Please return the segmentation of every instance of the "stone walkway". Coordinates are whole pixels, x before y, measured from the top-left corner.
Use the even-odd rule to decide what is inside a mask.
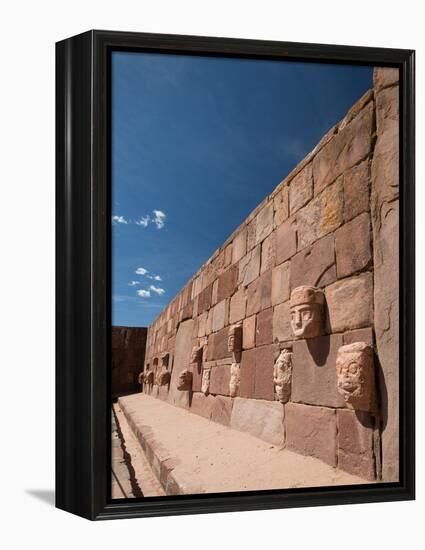
[[[187,411],[141,393],[119,398],[119,406],[143,449],[146,457],[166,494],[188,494],[321,486],[329,486],[364,483],[369,482],[336,469],[315,458],[304,456],[282,449],[247,434],[229,428],[205,419]]]

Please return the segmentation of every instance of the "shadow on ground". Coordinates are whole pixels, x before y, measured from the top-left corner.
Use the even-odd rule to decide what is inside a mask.
[[[29,495],[32,496],[45,503],[51,506],[55,506],[55,491],[52,489],[28,489],[24,491]]]

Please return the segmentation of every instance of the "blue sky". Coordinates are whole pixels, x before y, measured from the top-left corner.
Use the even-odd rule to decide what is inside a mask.
[[[112,57],[112,321],[114,325],[148,326],[198,269],[257,205],[317,143],[326,131],[342,118],[348,109],[372,84],[372,68],[337,65],[139,53],[113,52]]]

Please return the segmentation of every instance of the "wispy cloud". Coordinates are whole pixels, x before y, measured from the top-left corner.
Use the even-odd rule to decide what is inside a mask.
[[[113,225],[120,224],[128,224],[128,221],[124,216],[120,215],[113,215],[112,218],[112,223]]]
[[[128,283],[128,286],[134,286],[142,284],[138,281],[130,281],[132,282]]]
[[[146,275],[148,272],[148,270],[142,267],[138,267],[135,272],[138,275]]]
[[[158,281],[162,281],[162,277],[158,275],[146,275],[147,277],[148,278],[152,280]]]
[[[164,227],[165,223],[166,215],[163,211],[159,210],[153,210],[153,212],[154,216],[153,221],[158,229],[162,229]]]
[[[147,216],[142,216],[137,220],[135,221],[136,225],[147,227],[151,219],[149,214],[145,215]]]
[[[150,285],[150,290],[151,290],[157,294],[161,296],[162,295],[166,292],[165,291],[163,288],[157,287],[153,285]]]
[[[149,290],[145,290],[141,289],[137,291],[137,295],[144,298],[147,298],[151,296],[151,294]]]

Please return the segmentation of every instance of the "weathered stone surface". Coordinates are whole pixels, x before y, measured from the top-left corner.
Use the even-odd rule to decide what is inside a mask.
[[[247,226],[247,252],[251,251],[254,247],[256,243],[256,218],[254,218]]]
[[[278,345],[267,345],[255,348],[255,369],[254,392],[253,397],[256,399],[264,399],[272,401],[274,400],[274,386],[273,377],[274,363],[279,353]]]
[[[138,375],[143,370],[147,333],[147,328],[141,327],[125,327],[113,326],[111,334],[112,338],[111,391],[113,396],[126,392],[138,390]]]
[[[233,399],[229,397],[219,396],[215,396],[211,412],[211,420],[218,423],[228,426],[230,425],[230,422],[233,404]]]
[[[337,133],[323,148],[313,159],[314,194],[317,195],[328,185],[332,183],[345,170],[350,168],[367,156],[370,151],[372,143],[373,115],[373,103],[369,102],[359,114],[346,126]]]
[[[330,327],[332,332],[341,332],[349,329],[360,328],[371,325],[373,312],[373,287],[372,274],[368,272],[350,278],[341,280],[334,283],[326,288],[326,297],[328,309]]]
[[[243,320],[243,349],[249,349],[255,347],[256,323],[256,314]]]
[[[294,177],[290,184],[289,195],[290,213],[293,214],[306,204],[313,196],[313,186],[312,163],[310,163]]]
[[[294,341],[293,347],[292,401],[307,404],[334,407],[345,407],[345,403],[337,388],[337,378],[335,365],[338,348],[343,345],[342,335],[337,334],[329,336],[323,336],[307,340]]]
[[[230,301],[230,306],[229,321],[231,324],[244,319],[246,310],[246,292],[244,288],[239,289],[232,297]]]
[[[230,361],[228,365],[222,365],[216,366],[211,368],[210,379],[210,386],[209,390],[211,394],[229,395],[230,369]]]
[[[363,95],[349,110],[337,127],[338,131],[339,132],[349,124],[364,108],[369,102],[373,101],[373,90],[367,90]]]
[[[342,178],[340,178],[312,200],[303,208],[297,214],[298,242],[298,249],[301,250],[339,227],[343,221],[343,185]]]
[[[255,344],[257,347],[262,345],[271,344],[273,340],[273,308],[266,309],[257,314],[256,331],[256,340]]]
[[[239,272],[238,283],[247,286],[257,278],[260,272],[261,252],[261,246],[259,245],[253,250],[247,254],[240,260],[239,265]]]
[[[261,247],[261,267],[260,272],[263,273],[268,270],[274,267],[276,259],[276,232],[272,232],[262,243]]]
[[[275,196],[273,200],[275,213],[274,218],[274,223],[276,227],[280,225],[288,218],[289,214],[289,186],[284,186]]]
[[[192,396],[190,411],[203,417],[211,420],[212,410],[214,406],[215,397],[211,395],[206,396],[200,392],[195,392]]]
[[[247,317],[271,306],[271,269],[260,276],[248,286],[247,305]]]
[[[318,287],[326,286],[336,280],[335,252],[334,245],[334,235],[330,234],[317,241],[294,256],[291,261],[291,288],[293,289],[303,285],[310,285]]]
[[[259,244],[272,232],[273,228],[273,202],[269,202],[266,206],[261,209],[257,216],[256,221],[256,237],[255,244]]]
[[[395,68],[381,67],[374,67],[374,73],[373,77],[374,85],[375,90],[379,90],[385,87],[393,85],[398,83],[399,77],[399,69]]]
[[[204,337],[206,334],[206,325],[208,316],[208,312],[203,312],[198,318],[198,337]]]
[[[296,223],[294,219],[288,219],[279,226],[276,231],[276,264],[278,265],[292,257],[296,253],[297,241]]]
[[[254,394],[255,374],[255,357],[256,349],[250,349],[242,352],[241,362],[241,366],[240,387],[239,389],[241,398],[242,397],[252,398]]]
[[[223,300],[217,304],[213,309],[213,315],[212,326],[213,332],[217,332],[225,326],[228,310],[228,300]]]
[[[182,391],[178,390],[179,380],[181,373],[186,370],[189,364],[192,348],[193,320],[187,320],[180,323],[176,337],[174,362],[171,376],[170,389],[168,397],[169,402],[175,405],[181,406],[186,408],[189,407],[189,391]]]
[[[218,302],[222,301],[222,300],[231,296],[234,292],[237,286],[238,274],[238,266],[232,266],[219,277],[218,282],[217,298]]]
[[[207,287],[199,293],[198,302],[198,314],[200,314],[209,309],[211,305],[212,293],[212,285],[210,285]]]
[[[369,173],[370,169],[368,160],[366,160],[344,173],[344,221],[347,222],[354,218],[363,212],[367,212],[370,208],[369,201],[370,178]]]
[[[272,269],[272,295],[271,297],[272,305],[276,305],[288,300],[290,296],[290,262],[286,262]]]
[[[284,430],[283,426],[284,414],[284,408],[282,404],[277,402],[265,401],[239,398],[235,398],[231,415],[230,423],[230,427],[237,430],[249,433],[254,436],[266,441],[274,445],[282,446],[284,442]]]
[[[372,261],[371,240],[371,231],[369,213],[364,213],[342,226],[335,233],[335,244],[337,268],[337,274],[339,278],[347,276],[367,268]]]
[[[293,339],[293,334],[291,326],[290,301],[288,301],[274,307],[273,320],[273,342],[284,342],[289,341]]]
[[[211,304],[213,305],[217,304],[218,300],[218,279],[214,279],[216,280],[212,283],[212,293]]]
[[[235,265],[246,253],[247,241],[247,233],[246,228],[236,235],[233,241],[232,256],[232,261]]]
[[[320,459],[334,467],[337,465],[337,458],[336,439],[337,435],[336,418],[336,412],[334,409],[293,403],[286,403],[285,411],[286,448],[307,456],[313,456]]]
[[[373,333],[373,329],[370,327],[367,328],[354,330],[344,333],[343,337],[345,345],[350,344],[356,342],[364,342],[372,346],[373,346],[374,342]]]
[[[209,361],[226,358],[231,356],[231,354],[228,350],[228,328],[223,329],[210,335],[208,339],[207,354],[206,360]]]
[[[232,263],[232,252],[233,244],[231,243],[227,245],[224,251],[224,266],[227,267]]]
[[[367,413],[348,410],[337,410],[337,419],[338,433],[337,438],[338,460],[338,467],[343,470],[368,480],[372,480],[376,479],[375,466],[373,424],[373,418]]]

